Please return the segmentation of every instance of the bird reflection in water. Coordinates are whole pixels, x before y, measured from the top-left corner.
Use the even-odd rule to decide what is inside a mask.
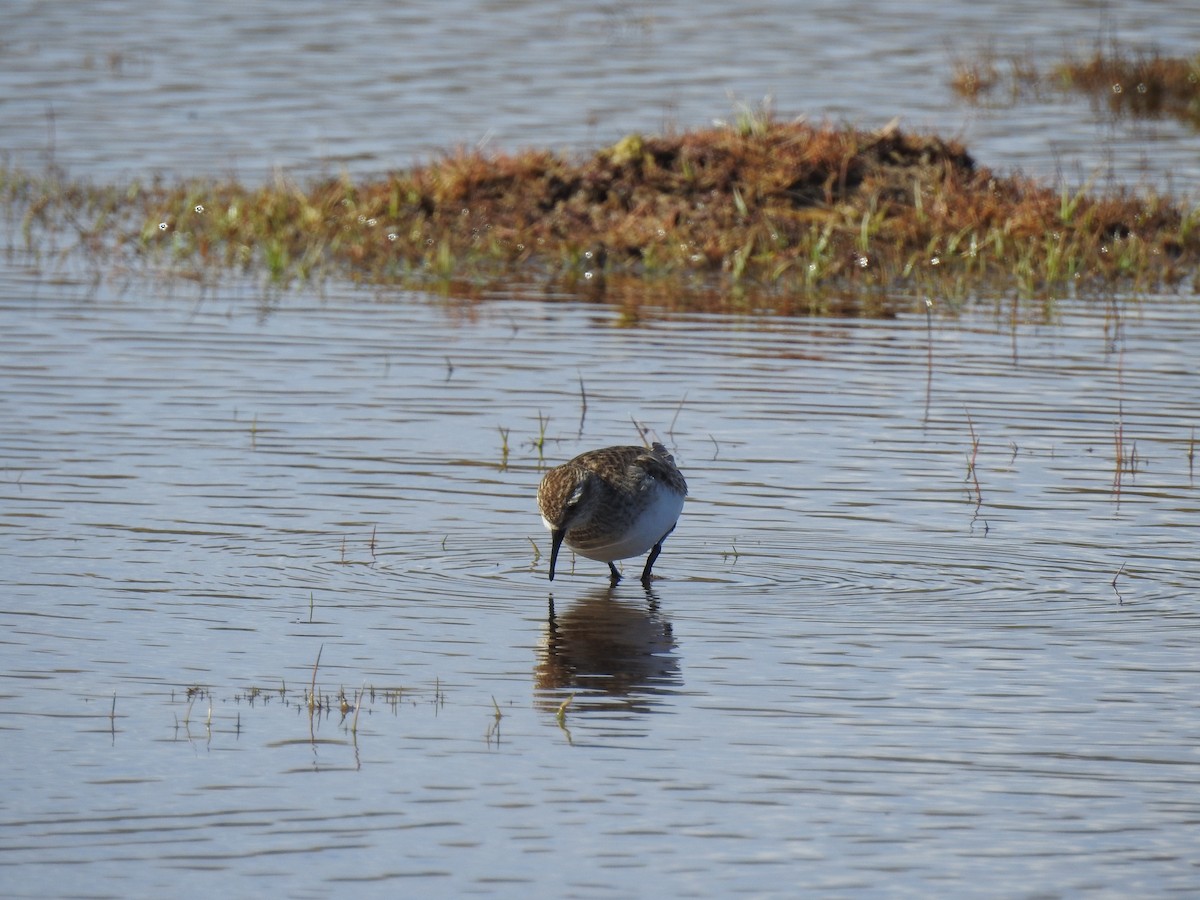
[[[590,593],[557,614],[552,595],[549,600],[547,625],[536,668],[537,707],[555,711],[564,702],[563,690],[580,691],[571,702],[571,709],[624,709],[646,712],[653,708],[653,696],[671,691],[682,683],[671,624],[661,616],[656,595],[648,589],[642,602],[617,598],[615,589],[611,587]]]

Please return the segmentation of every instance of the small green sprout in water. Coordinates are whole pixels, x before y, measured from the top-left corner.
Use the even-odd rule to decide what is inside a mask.
[[[582,374],[579,372],[579,383],[581,403],[581,410],[579,428],[579,436],[582,437],[587,409],[587,396]]]
[[[361,710],[363,697],[366,688],[365,683],[356,694],[354,704],[354,715],[351,726],[351,732],[356,740],[359,715]]]
[[[674,441],[674,429],[680,414],[687,399],[687,395],[686,391],[681,398],[675,412],[667,431],[667,435]]]
[[[191,711],[194,703],[195,698],[189,691],[187,705],[183,720],[184,729],[189,728]]]
[[[971,450],[967,462],[967,471],[966,480],[972,481],[977,507],[982,503],[981,489],[977,473],[977,462],[980,440],[976,433],[969,411],[965,411],[971,438]]]
[[[494,713],[493,721],[490,725],[485,735],[485,739],[490,743],[494,737],[498,745],[500,738],[500,725],[503,715],[493,694],[491,698],[493,703]]]
[[[532,444],[538,453],[539,464],[544,462],[544,450],[546,438],[546,431],[549,421],[549,417],[545,417],[539,409],[538,414],[538,422],[539,428],[538,435]]]
[[[1113,491],[1119,501],[1122,484],[1122,474],[1125,467],[1125,450],[1123,426],[1123,403],[1119,401],[1118,406],[1118,416],[1114,426],[1114,462]]]
[[[1125,572],[1126,562],[1122,562],[1120,567],[1114,576],[1111,582],[1112,586],[1113,586],[1115,590],[1118,579]]]
[[[497,426],[501,439],[501,457],[500,466],[501,470],[507,469],[509,453],[509,437],[510,429],[501,426]]]
[[[315,684],[320,660],[323,650],[323,643],[319,648],[317,656],[313,666],[310,689],[308,700],[308,706],[310,713],[316,709],[317,704]]]
[[[556,719],[560,727],[565,727],[565,719],[567,710],[574,699],[576,695],[572,693],[558,706],[556,714]]]

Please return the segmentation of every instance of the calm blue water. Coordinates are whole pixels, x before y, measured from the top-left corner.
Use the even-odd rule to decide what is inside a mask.
[[[0,570],[5,586],[0,722],[5,751],[0,877],[6,896],[152,896],[185,880],[188,893],[266,889],[278,896],[543,893],[567,896],[768,894],[1013,895],[1189,893],[1195,886],[1200,655],[1193,442],[1197,325],[1189,300],[1062,308],[1052,321],[1012,322],[989,313],[880,322],[671,317],[628,330],[605,308],[510,297],[470,305],[415,295],[293,291],[266,312],[253,289],[234,286],[191,297],[179,285],[139,281],[118,291],[61,277],[51,286],[7,266],[3,281]],[[673,445],[693,492],[648,597],[633,578],[610,593],[604,565],[568,559],[553,587],[545,580],[547,541],[534,507],[542,428],[546,461],[635,436],[633,418]],[[356,728],[338,706],[364,692]],[[322,707],[310,718],[306,700],[314,669]],[[1131,461],[1117,471],[1117,426]]]
[[[842,121],[873,129],[899,117],[903,127],[963,137],[982,165],[1051,178],[1165,184],[1189,194],[1200,188],[1193,130],[1168,122],[1113,122],[1085,98],[1055,95],[1011,106],[1000,93],[997,110],[963,104],[949,87],[955,63],[992,52],[1004,70],[1014,54],[1049,69],[1067,54],[1085,55],[1116,40],[1131,51],[1189,57],[1200,43],[1200,4],[1193,2],[825,2],[805,4],[786,2],[661,4],[516,2],[360,3],[351,8],[310,1],[213,8],[176,0],[148,3],[114,0],[92,7],[14,0],[7,5],[0,63],[0,148],[23,166],[37,168],[49,157],[79,176],[116,179],[232,173],[259,182],[279,166],[293,173],[380,173],[462,145],[509,149],[532,146],[589,151],[633,132],[704,126],[772,96],[778,114]]]
[[[274,293],[236,277],[203,288],[70,255],[26,256],[14,219],[3,219],[0,284],[0,893],[6,897],[419,896],[1192,896],[1199,888],[1200,693],[1196,457],[1199,325],[1194,295],[953,310],[941,302],[885,322],[653,313],[629,329],[616,310],[516,287],[473,302],[332,283]],[[1197,184],[1195,137],[1168,123],[1117,123],[1063,97],[986,111],[958,106],[946,86],[955,54],[1029,49],[1052,56],[1109,35],[1169,53],[1194,53],[1200,19],[1177,4],[762,4],[745,8],[446,4],[422,13],[391,5],[206,8],[167,4],[8,5],[0,61],[0,150],[36,169],[51,159],[86,179],[339,170],[375,173],[457,144],[591,148],[632,130],[703,124],[771,91],[780,113],[961,131],[983,163],[1042,174]],[[604,565],[566,558],[552,586],[534,496],[543,468],[588,447],[638,440],[638,425],[673,448],[693,491],[648,595],[633,579],[610,592]]]

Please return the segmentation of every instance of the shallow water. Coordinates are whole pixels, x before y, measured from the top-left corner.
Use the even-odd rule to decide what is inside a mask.
[[[877,321],[649,313],[632,329],[617,310],[516,287],[475,302],[334,284],[275,293],[234,278],[208,288],[112,270],[45,246],[33,262],[11,217],[0,230],[0,721],[0,893],[7,897],[213,895],[779,896],[1195,895],[1200,769],[1200,622],[1195,465],[1200,327],[1194,297],[935,308]],[[1178,3],[844,4],[662,7],[443,3],[434,14],[398,6],[295,4],[220,11],[167,0],[156,4],[11,4],[0,56],[0,152],[33,169],[52,161],[89,180],[270,171],[375,173],[460,144],[594,148],[635,129],[701,125],[772,92],[780,113],[961,132],[982,164],[1043,175],[1168,183],[1188,194],[1200,181],[1193,133],[1170,123],[1113,122],[1084,102],[1056,97],[987,110],[958,105],[947,87],[954,58],[987,47],[1051,60],[1109,37],[1175,55],[1195,52],[1200,18]],[[544,468],[590,446],[637,441],[639,424],[673,448],[693,491],[648,595],[632,578],[610,591],[604,565],[566,557],[552,586],[533,493]]]
[[[115,0],[88,6],[15,0],[7,4],[0,64],[0,149],[28,169],[53,160],[81,178],[141,180],[158,171],[174,177],[235,174],[255,184],[280,167],[293,174],[380,173],[465,145],[510,149],[532,146],[591,151],[631,133],[706,126],[770,96],[779,114],[879,128],[898,116],[903,127],[963,137],[980,163],[1006,173],[1018,169],[1039,177],[1167,185],[1189,196],[1200,190],[1194,130],[1170,121],[1114,121],[1084,97],[1053,95],[1014,102],[1003,88],[982,108],[963,103],[950,87],[956,63],[992,52],[1005,74],[1014,55],[1048,69],[1068,55],[1085,56],[1116,41],[1129,52],[1191,57],[1200,43],[1200,4],[1119,0],[1047,3],[1030,0],[943,2],[847,0],[803,4],[770,0],[736,6],[709,0],[674,6],[667,4],[443,1],[437,4],[358,3],[351,9],[319,2],[262,3],[218,10],[180,0]]]
[[[48,279],[9,263],[0,282],[0,518],[5,766],[0,875],[6,896],[161,894],[186,876],[189,892],[265,890],[276,896],[553,893],[564,896],[777,894],[1159,894],[1194,891],[1200,769],[1200,628],[1192,442],[1197,423],[1194,300],[1062,304],[1014,318],[1007,307],[879,321],[663,316],[630,330],[606,307],[509,294],[478,303],[330,286],[267,299],[236,283],[204,294],[173,282]],[[673,446],[693,492],[648,596],[632,577],[610,592],[603,564],[566,557],[552,586],[533,495],[543,467],[590,446],[637,440],[633,419]],[[322,708],[310,717],[305,698],[314,669]],[[339,691],[362,708],[340,715]],[[1115,464],[1118,428],[1128,462]]]

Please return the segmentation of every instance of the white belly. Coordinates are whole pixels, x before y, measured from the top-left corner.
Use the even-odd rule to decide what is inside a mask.
[[[569,532],[565,543],[577,554],[593,560],[607,562],[643,555],[670,531],[677,521],[684,504],[684,497],[668,489],[659,488],[654,499],[630,525],[614,537],[610,543],[585,549],[579,549],[572,545]]]

